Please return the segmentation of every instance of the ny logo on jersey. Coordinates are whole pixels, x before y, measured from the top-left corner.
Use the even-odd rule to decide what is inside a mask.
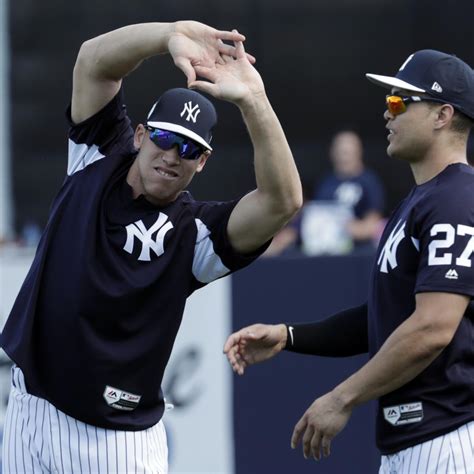
[[[392,270],[398,266],[396,255],[398,246],[405,236],[404,233],[406,222],[399,221],[387,239],[378,259],[377,263],[380,267],[380,271],[384,273],[388,273],[389,269],[387,268],[390,266]]]
[[[158,257],[164,253],[164,249],[163,244],[166,233],[173,228],[173,224],[169,220],[167,223],[168,216],[161,211],[156,221],[150,229],[147,229],[141,220],[135,222],[126,226],[127,236],[126,242],[123,248],[128,253],[132,254],[134,247],[134,242],[136,237],[142,244],[142,249],[138,259],[140,261],[151,261],[150,251],[153,250]],[[152,236],[156,231],[156,236],[154,240]]]
[[[191,101],[184,103],[184,107],[180,115],[182,118],[187,111],[187,115],[185,119],[187,121],[193,120],[191,121],[196,124],[197,115],[200,113],[200,109],[198,104],[196,104],[193,108],[192,101]]]

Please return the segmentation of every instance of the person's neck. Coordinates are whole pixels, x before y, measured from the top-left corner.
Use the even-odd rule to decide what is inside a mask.
[[[449,165],[457,163],[463,163],[467,164],[467,158],[465,150],[456,148],[454,149],[446,150],[446,149],[428,152],[422,160],[416,161],[410,163],[411,168],[416,184],[420,185],[430,180],[439,174]]]

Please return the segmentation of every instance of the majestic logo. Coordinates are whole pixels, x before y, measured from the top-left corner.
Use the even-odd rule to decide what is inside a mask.
[[[133,254],[135,237],[142,243],[142,249],[138,259],[140,261],[151,261],[150,251],[153,250],[158,257],[164,253],[164,249],[163,244],[166,233],[173,228],[173,224],[170,221],[166,222],[169,217],[161,211],[156,221],[150,229],[147,229],[141,220],[135,222],[126,226],[127,236],[126,242],[123,248],[126,252]],[[156,236],[154,240],[152,236],[156,231]]]
[[[381,252],[377,263],[380,267],[380,271],[384,273],[388,273],[389,269],[388,270],[389,265],[394,270],[398,265],[396,255],[398,247],[401,242],[405,236],[404,231],[406,222],[399,221],[395,227],[386,241],[384,246]]]
[[[184,103],[184,107],[180,115],[182,118],[186,112],[187,114],[185,120],[188,121],[192,120],[193,123],[196,123],[197,116],[200,112],[200,109],[198,104],[197,104],[193,107],[192,101],[191,101]]]
[[[107,404],[112,407],[121,410],[127,411],[131,411],[135,409],[138,405],[141,399],[141,395],[133,394],[107,385],[103,393],[103,397]]]
[[[455,269],[451,269],[447,271],[445,275],[445,278],[450,279],[458,279],[458,274]]]
[[[423,407],[422,402],[415,402],[411,403],[383,408],[384,417],[387,422],[394,426],[402,425],[420,422],[423,418]]]
[[[439,93],[442,93],[443,91],[443,90],[440,84],[436,82],[434,82],[431,88],[433,90]]]

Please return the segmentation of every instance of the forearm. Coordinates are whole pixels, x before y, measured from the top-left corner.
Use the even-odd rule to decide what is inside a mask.
[[[338,313],[324,320],[311,323],[297,324],[292,324],[288,325],[288,334],[285,347],[285,350],[299,353],[333,357],[344,357],[351,356],[368,352],[368,324],[367,303]]]
[[[280,123],[264,91],[254,95],[250,99],[239,105],[245,123],[249,132],[254,149],[254,162],[257,187],[257,191],[261,194],[261,198],[267,202],[271,212],[275,214],[283,213],[287,221],[302,206],[302,188],[298,172],[291,151]]]
[[[126,26],[107,33],[87,41],[82,45],[76,66],[88,68],[89,74],[98,79],[113,80],[118,81],[134,70],[145,59],[168,51],[168,41],[171,34],[176,28],[176,23],[145,23]]]
[[[409,318],[393,332],[375,356],[358,371],[334,389],[335,394],[342,400],[345,405],[352,407],[373,399],[378,398],[401,387],[413,379],[432,363],[435,358],[441,353],[446,344],[437,341],[436,336],[430,334],[430,329],[421,326]]]

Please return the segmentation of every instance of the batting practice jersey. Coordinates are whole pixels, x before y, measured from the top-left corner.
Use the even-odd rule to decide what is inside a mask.
[[[426,292],[446,292],[474,296],[474,269],[473,264],[474,242],[474,169],[464,164],[452,164],[431,180],[416,187],[394,212],[385,229],[378,251],[369,293],[369,342],[371,355],[375,354],[394,330],[415,311],[415,294]],[[474,419],[474,313],[471,302],[452,341],[432,363],[413,380],[396,390],[380,398],[377,416],[377,444],[383,454],[389,454],[444,434]]]
[[[148,428],[160,420],[164,406],[160,383],[181,321],[186,299],[193,291],[216,279],[250,264],[264,248],[252,255],[241,256],[233,250],[227,236],[227,222],[236,202],[197,202],[186,192],[168,206],[158,208],[141,196],[135,200],[125,178],[136,154],[133,145],[133,133],[120,92],[105,108],[83,123],[70,126],[68,175],[52,206],[52,210],[33,263],[14,305],[1,337],[1,345],[14,362],[23,370],[29,393],[48,400],[60,410],[86,423],[105,428],[136,430]]]

